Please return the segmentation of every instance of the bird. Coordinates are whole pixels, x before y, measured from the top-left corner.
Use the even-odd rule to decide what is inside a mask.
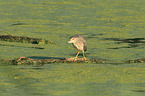
[[[73,58],[76,59],[77,59],[80,52],[81,50],[83,54],[83,59],[86,60],[85,56],[84,51],[87,51],[87,45],[86,41],[83,36],[82,36],[78,34],[75,35],[70,37],[70,41],[66,42],[68,43],[72,43],[74,47],[75,48],[76,48],[78,52],[77,53],[76,57]]]

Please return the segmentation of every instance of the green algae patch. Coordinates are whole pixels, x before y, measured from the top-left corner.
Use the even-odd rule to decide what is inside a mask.
[[[14,65],[11,59],[0,59],[0,65]]]
[[[41,65],[45,64],[58,63],[106,63],[107,61],[108,60],[93,59],[88,59],[84,60],[80,58],[76,59],[68,58],[56,58],[42,59],[34,59],[26,57],[19,57],[21,58],[9,59],[1,59],[0,61],[2,64],[17,65]]]
[[[29,91],[29,88],[33,90],[34,90],[35,93],[49,93],[46,95],[54,96],[58,95],[59,96],[74,96],[75,93],[79,96],[90,96],[97,96],[98,93],[102,93],[99,96],[104,96],[108,93],[109,95],[106,96],[110,96],[114,96],[115,92],[120,92],[120,94],[124,94],[127,96],[126,94],[134,94],[134,91],[142,91],[145,89],[144,85],[145,75],[144,77],[145,72],[144,68],[145,64],[131,64],[113,65],[109,63],[110,64],[90,64],[92,63],[86,64],[81,64],[70,63],[72,64],[65,63],[61,63],[59,64],[47,64],[43,66],[37,66],[39,67],[33,66],[9,66],[15,68],[12,70],[8,69],[7,66],[2,68],[1,70],[4,70],[2,77],[6,76],[10,76],[6,80],[8,81],[6,82],[2,81],[2,85],[3,84],[7,83],[8,85],[13,84],[18,84],[17,88],[20,89],[26,89],[26,93],[30,92]],[[95,94],[96,95],[89,95],[91,94]],[[137,95],[131,95],[134,96],[139,96]],[[10,78],[14,78],[15,79],[10,79]],[[14,81],[16,82],[12,82],[12,80]],[[117,96],[121,96],[123,95],[119,95]],[[8,83],[11,82],[13,83]]]
[[[37,44],[54,44],[54,42],[47,40],[38,38],[34,38],[22,36],[18,36],[6,35],[0,35],[0,40],[3,41],[16,42],[28,43]]]

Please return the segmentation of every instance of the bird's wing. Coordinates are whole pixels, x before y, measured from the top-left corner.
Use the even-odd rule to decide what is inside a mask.
[[[83,47],[84,51],[87,51],[87,45],[85,40],[84,45],[84,49]]]

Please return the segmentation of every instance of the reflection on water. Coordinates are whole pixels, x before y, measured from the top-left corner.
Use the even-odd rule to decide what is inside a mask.
[[[29,96],[36,96],[34,95],[41,96],[105,96],[103,95],[110,96],[143,96],[145,93],[145,75],[144,77],[145,72],[144,69],[145,65],[143,64],[120,64],[116,65],[108,64],[83,64],[85,63],[79,64],[69,64],[65,63],[67,64],[47,64],[43,66],[35,67],[37,66],[0,66],[0,78],[1,82],[0,93],[1,96],[9,96],[7,95],[13,96],[17,95],[24,96],[28,95]]]

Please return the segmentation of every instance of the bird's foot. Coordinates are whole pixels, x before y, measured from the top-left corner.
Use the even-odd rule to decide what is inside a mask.
[[[88,60],[84,57],[81,59],[86,60]]]
[[[74,57],[74,61],[77,60],[79,59],[76,57]]]
[[[78,59],[77,57],[73,57],[69,59],[73,59],[74,61]]]

